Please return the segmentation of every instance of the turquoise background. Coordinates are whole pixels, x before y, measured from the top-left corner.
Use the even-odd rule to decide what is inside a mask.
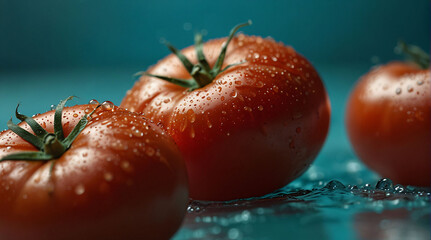
[[[341,0],[239,1],[230,0],[206,1],[183,1],[149,0],[145,1],[99,0],[0,0],[0,69],[5,70],[15,69],[22,70],[38,68],[55,68],[140,66],[144,68],[169,53],[158,40],[165,37],[180,48],[186,47],[192,43],[192,33],[196,30],[208,30],[207,39],[226,36],[232,26],[250,19],[254,22],[253,26],[242,30],[246,33],[272,37],[277,40],[293,46],[314,62],[332,62],[336,63],[355,62],[367,62],[373,56],[377,56],[386,61],[393,58],[392,49],[398,38],[419,45],[429,51],[430,11],[428,0],[353,0],[345,1]]]
[[[83,0],[0,0],[0,100],[0,124],[7,121],[17,103],[22,102],[22,111],[29,113],[43,112],[66,96],[75,95],[81,98],[74,102],[82,104],[93,98],[100,100],[110,100],[119,105],[126,91],[132,87],[134,81],[131,76],[138,71],[144,70],[170,53],[160,41],[161,37],[167,39],[179,48],[192,45],[194,32],[201,30],[207,31],[206,39],[226,36],[232,26],[250,19],[254,22],[252,26],[242,29],[246,34],[268,36],[292,46],[310,60],[321,74],[329,90],[339,84],[347,84],[347,92],[359,76],[368,70],[373,64],[386,62],[399,57],[392,52],[398,39],[420,46],[429,52],[430,38],[430,5],[428,0],[405,1],[401,0],[353,0],[349,1],[335,0],[257,1],[171,1],[161,0],[157,1]],[[359,73],[348,78],[332,79],[325,76],[325,65],[337,66],[339,71],[345,71],[347,65],[363,65]],[[342,114],[344,101],[331,94],[334,113]]]
[[[430,2],[426,0],[348,0],[246,1],[187,1],[53,0],[0,0],[0,129],[6,128],[6,121],[13,115],[17,102],[21,103],[20,112],[29,115],[49,110],[51,105],[70,95],[79,96],[71,104],[86,104],[90,99],[109,100],[118,105],[128,89],[134,85],[133,74],[150,66],[170,53],[159,41],[164,37],[179,48],[192,45],[194,31],[203,30],[207,32],[205,39],[225,37],[233,26],[249,19],[253,20],[253,25],[242,29],[244,33],[252,35],[271,36],[276,40],[292,46],[310,60],[319,72],[328,90],[332,107],[331,127],[326,143],[312,168],[299,180],[291,185],[304,188],[304,179],[324,183],[335,178],[347,184],[374,183],[379,178],[360,163],[350,147],[344,128],[344,109],[349,92],[359,77],[368,71],[374,65],[401,58],[393,53],[394,46],[399,39],[418,45],[428,52],[430,48]],[[246,239],[284,239],[285,235],[298,239],[360,239],[355,227],[355,213],[345,211],[341,208],[319,210],[310,206],[312,210],[302,214],[288,212],[278,218],[267,217],[264,223],[243,225],[247,229],[254,229]],[[199,237],[199,231],[189,230],[201,226],[192,220],[193,226],[185,225],[174,239],[189,239],[193,236]],[[365,170],[358,176],[345,170],[347,163]],[[402,223],[415,231],[417,224],[407,217]],[[295,221],[299,218],[309,219],[310,225]],[[364,223],[373,222],[365,217]]]

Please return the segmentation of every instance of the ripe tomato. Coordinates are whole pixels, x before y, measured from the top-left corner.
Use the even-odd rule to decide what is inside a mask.
[[[372,169],[379,173],[382,177],[389,178],[398,183],[409,185],[429,186],[431,182],[431,111],[430,72],[415,65],[401,62],[393,62],[375,69],[361,78],[351,94],[346,108],[346,124],[349,137],[355,151],[361,160]]]
[[[209,41],[202,46],[198,36],[195,47],[189,47],[181,51],[179,58],[188,58],[190,64],[182,62],[174,55],[170,55],[149,69],[135,84],[122,101],[121,106],[135,112],[141,112],[147,117],[159,124],[173,137],[185,159],[188,173],[191,198],[202,200],[226,200],[263,195],[282,187],[303,173],[309,166],[320,150],[328,130],[330,111],[329,101],[323,83],[312,65],[292,48],[276,42],[269,38],[241,35],[234,38],[232,32],[230,37]],[[213,74],[215,69],[228,68],[209,79],[182,80],[181,86],[160,79],[160,75],[176,79],[190,79],[196,72],[206,68],[206,64],[213,70],[198,74],[207,76]],[[217,54],[224,55],[223,50],[228,45],[222,66],[216,66],[220,61]],[[192,82],[187,89],[187,81]],[[201,59],[206,55],[206,61]]]
[[[188,199],[188,191],[185,167],[175,143],[164,131],[141,116],[113,106],[106,102],[93,113],[85,127],[73,142],[69,149],[56,159],[45,161],[1,160],[0,165],[0,239],[151,239],[169,239],[179,227],[184,216]],[[31,152],[36,153],[37,149],[12,131],[8,130],[0,133],[0,158],[23,152]],[[64,136],[68,136],[84,114],[94,109],[96,105],[80,105],[64,108],[62,115]],[[54,110],[33,117],[47,132],[54,132],[55,128],[53,122]],[[20,122],[19,126],[34,134],[28,124]]]

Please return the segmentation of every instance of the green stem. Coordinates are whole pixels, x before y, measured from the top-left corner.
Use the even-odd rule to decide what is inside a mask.
[[[397,53],[402,53],[409,59],[415,63],[423,69],[428,69],[430,66],[430,57],[427,53],[417,46],[413,45],[409,45],[407,44],[403,41],[399,41],[395,50],[396,50]]]
[[[40,151],[24,152],[18,152],[7,155],[0,159],[0,161],[11,160],[43,161],[47,161],[58,158],[64,154],[71,145],[74,140],[82,131],[86,126],[88,122],[87,117],[92,115],[94,112],[100,105],[95,108],[89,115],[84,115],[68,136],[64,138],[63,128],[61,121],[63,108],[64,108],[67,101],[74,97],[69,97],[66,99],[61,101],[59,105],[57,106],[54,117],[54,133],[49,133],[38,124],[34,119],[18,113],[18,106],[15,115],[19,120],[24,121],[28,124],[35,134],[35,136],[12,122],[12,119],[8,121],[7,125],[10,130],[38,149]]]
[[[67,150],[65,147],[59,140],[55,134],[50,134],[45,137],[44,142],[45,144],[43,150],[46,154],[50,155],[54,158],[58,158],[59,157]]]
[[[211,83],[216,78],[218,74],[233,66],[244,63],[243,61],[238,63],[231,64],[226,67],[222,69],[223,64],[228,46],[232,39],[240,28],[251,25],[250,19],[247,23],[240,24],[236,26],[231,30],[226,42],[223,43],[220,53],[213,68],[210,67],[207,61],[203,52],[202,36],[199,32],[195,36],[195,47],[198,63],[193,65],[190,60],[186,57],[178,50],[168,42],[164,41],[164,43],[170,50],[173,54],[177,56],[193,79],[188,80],[168,77],[164,76],[157,75],[145,72],[141,72],[134,75],[144,75],[161,79],[178,85],[187,88],[191,91],[198,88],[201,88]]]

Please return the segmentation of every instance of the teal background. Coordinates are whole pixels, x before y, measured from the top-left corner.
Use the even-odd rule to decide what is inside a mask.
[[[110,100],[119,105],[126,91],[132,87],[134,81],[131,76],[155,63],[170,53],[160,41],[161,37],[167,39],[179,48],[192,45],[194,32],[202,30],[207,32],[206,39],[226,36],[233,25],[252,19],[254,25],[241,29],[247,34],[268,36],[292,46],[310,60],[321,74],[328,90],[340,84],[347,84],[345,91],[349,91],[355,81],[374,64],[400,58],[393,53],[393,48],[399,39],[418,45],[429,51],[430,37],[430,5],[428,0],[405,1],[401,0],[356,0],[346,1],[340,0],[252,1],[184,1],[150,0],[146,1],[94,0],[0,0],[0,112],[0,124],[7,121],[18,102],[22,102],[22,111],[29,113],[43,112],[66,96],[73,95],[80,97],[75,103],[85,103],[94,98],[100,101]],[[360,72],[350,77],[333,79],[325,77],[325,66],[336,66],[338,71],[345,72],[348,65],[361,65]],[[344,99],[331,94],[334,114],[342,114]]]
[[[242,30],[246,33],[272,37],[277,40],[293,46],[314,62],[368,62],[371,56],[377,56],[386,61],[393,58],[392,49],[398,38],[419,45],[429,51],[430,9],[428,0],[354,0],[344,1],[340,0],[240,1],[219,0],[215,1],[184,1],[150,0],[146,1],[98,0],[0,0],[0,69],[5,70],[13,69],[24,70],[31,68],[54,68],[139,66],[144,67],[154,63],[169,52],[159,42],[160,37],[168,39],[180,48],[186,47],[192,43],[192,33],[196,30],[208,30],[207,38],[224,37],[233,25],[252,19],[254,26]]]
[[[304,176],[316,182],[337,179],[347,184],[362,184],[368,181],[375,181],[378,176],[367,170],[365,175],[358,177],[345,171],[346,162],[360,164],[349,144],[344,127],[344,109],[349,92],[358,78],[375,65],[402,58],[392,52],[399,38],[430,51],[430,2],[426,0],[407,1],[403,0],[348,0],[246,1],[180,1],[60,0],[0,0],[0,129],[6,128],[6,121],[13,115],[17,102],[21,103],[20,112],[29,115],[49,110],[51,105],[70,95],[79,96],[71,104],[86,104],[90,99],[109,100],[118,105],[128,89],[132,87],[135,80],[131,77],[134,73],[147,68],[170,53],[159,41],[164,37],[180,49],[192,44],[194,32],[200,30],[207,32],[205,39],[225,37],[233,26],[249,19],[253,20],[253,25],[242,29],[244,33],[252,35],[271,36],[276,40],[292,46],[310,60],[321,75],[330,96],[332,108],[331,125],[327,140],[313,167]],[[311,207],[313,211],[299,216],[291,213],[285,214],[280,218],[269,218],[263,223],[244,227],[257,230],[245,239],[284,239],[286,235],[298,239],[361,239],[354,226],[355,214],[339,208],[320,211]],[[174,239],[188,239],[189,225],[185,225]],[[310,226],[297,222],[298,217],[313,219]],[[407,219],[406,223],[415,230],[415,222]],[[292,186],[303,187],[301,179]],[[365,217],[364,222],[373,222]],[[193,226],[199,229],[199,224]],[[189,234],[196,235],[196,231]]]

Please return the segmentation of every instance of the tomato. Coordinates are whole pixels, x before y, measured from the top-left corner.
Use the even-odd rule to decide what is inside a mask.
[[[185,214],[188,197],[187,178],[184,163],[174,142],[163,130],[141,116],[111,105],[106,102],[90,116],[88,122],[70,146],[62,155],[50,160],[23,161],[18,158],[28,153],[37,153],[37,148],[10,130],[0,132],[0,215],[0,239],[161,239],[169,239],[179,227]],[[64,108],[62,115],[62,126],[64,137],[68,137],[76,125],[85,120],[84,114],[91,112],[97,106],[90,104]],[[53,133],[55,129],[54,110],[33,117],[46,131]],[[28,124],[23,122],[18,125],[33,134]],[[45,152],[38,152],[43,155],[48,152],[45,144]],[[7,157],[16,159],[7,161]]]
[[[191,46],[181,51],[177,51],[168,45],[174,53],[159,62],[142,75],[122,101],[121,106],[135,112],[139,112],[161,126],[173,137],[185,159],[189,179],[190,197],[199,200],[227,200],[257,196],[269,193],[284,186],[303,173],[309,166],[318,153],[325,139],[328,130],[330,111],[328,96],[321,80],[313,66],[292,48],[276,42],[269,38],[241,35],[233,38],[233,30],[228,38],[215,39],[202,45],[198,36],[195,47]],[[210,79],[199,79],[193,74],[206,68],[206,63],[212,71],[198,73],[207,76],[213,74],[215,69],[226,69]],[[189,58],[189,63],[179,60],[179,58]],[[223,54],[222,66],[217,66]],[[174,84],[180,81],[181,86]]]
[[[349,137],[354,149],[358,156],[364,163],[383,177],[391,179],[395,182],[407,185],[429,186],[431,182],[431,110],[430,71],[410,63],[398,62],[392,62],[374,69],[361,78],[351,93],[346,110],[346,124]]]

